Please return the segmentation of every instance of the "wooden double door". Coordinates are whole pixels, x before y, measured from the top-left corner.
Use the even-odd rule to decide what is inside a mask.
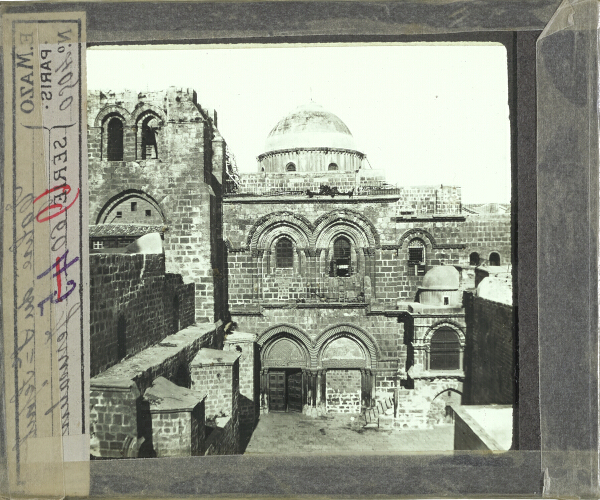
[[[301,370],[297,369],[271,369],[268,373],[268,377],[269,411],[290,412],[302,412],[302,406],[303,396],[302,392],[303,384],[303,375]]]

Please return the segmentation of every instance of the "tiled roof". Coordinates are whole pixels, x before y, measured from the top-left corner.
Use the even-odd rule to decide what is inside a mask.
[[[138,237],[155,232],[163,233],[166,229],[166,225],[126,224],[111,223],[109,224],[101,224],[89,226],[89,237],[108,237],[129,236]]]

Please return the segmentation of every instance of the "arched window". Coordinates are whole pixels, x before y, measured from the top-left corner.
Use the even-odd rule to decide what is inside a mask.
[[[469,264],[473,266],[478,266],[479,264],[480,258],[478,253],[476,252],[472,252],[469,257]]]
[[[430,357],[429,370],[451,370],[460,369],[460,343],[459,338],[455,331],[450,328],[440,328],[431,336],[430,351]]]
[[[500,266],[500,255],[496,252],[492,252],[489,257],[489,262],[490,266]]]
[[[148,114],[141,121],[141,159],[153,159],[158,158],[157,142],[158,118],[153,114]]]
[[[118,319],[117,326],[117,357],[119,361],[123,359],[127,354],[126,331],[126,321],[124,316],[120,315]]]
[[[330,171],[334,171],[338,170],[338,165],[335,163],[330,163],[328,167],[329,172]]]
[[[332,273],[335,276],[349,276],[351,273],[351,245],[349,240],[345,236],[340,236],[335,241],[333,250]]]
[[[282,238],[277,241],[276,247],[276,268],[293,268],[293,245],[290,239],[286,238]]]
[[[107,159],[110,161],[123,161],[123,146],[124,142],[123,137],[123,123],[121,119],[117,117],[109,119],[107,126]]]
[[[411,270],[411,274],[415,276],[419,276],[424,275],[426,270],[425,263],[425,245],[423,241],[419,239],[414,239],[409,242],[408,249],[409,253],[408,260],[409,267]]]
[[[296,165],[292,162],[291,162],[286,165],[286,171],[288,172],[292,172],[296,171]]]

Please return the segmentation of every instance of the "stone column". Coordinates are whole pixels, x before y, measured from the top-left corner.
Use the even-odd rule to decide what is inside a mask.
[[[240,422],[240,436],[243,449],[249,440],[256,424],[259,412],[258,363],[258,347],[256,343],[256,335],[248,333],[239,332],[235,332],[226,337],[224,344],[224,351],[229,351],[233,353],[239,354],[239,401],[238,405]]]

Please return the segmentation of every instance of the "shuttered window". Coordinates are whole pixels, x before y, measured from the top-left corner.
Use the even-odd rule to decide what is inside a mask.
[[[458,336],[451,328],[441,328],[434,333],[431,339],[430,350],[430,370],[451,370],[460,369],[460,344]]]

